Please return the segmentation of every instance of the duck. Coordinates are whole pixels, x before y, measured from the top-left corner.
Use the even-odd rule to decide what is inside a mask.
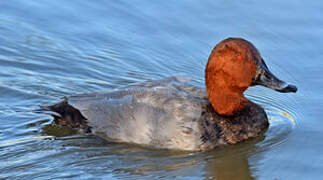
[[[256,47],[250,42],[242,38],[228,38],[219,42],[213,49],[208,59],[205,70],[205,88],[191,85],[185,76],[172,76],[162,79],[149,81],[128,85],[124,87],[109,91],[78,94],[64,97],[57,103],[41,107],[38,112],[51,115],[54,119],[54,123],[61,126],[66,126],[74,130],[92,134],[111,142],[135,144],[153,148],[192,151],[201,151],[213,149],[220,146],[239,143],[261,135],[269,128],[268,118],[264,109],[259,105],[246,98],[243,93],[250,87],[260,85],[282,93],[297,92],[297,86],[289,84],[277,78],[268,68]]]

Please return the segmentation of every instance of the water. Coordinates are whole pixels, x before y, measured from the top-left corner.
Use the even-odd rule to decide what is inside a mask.
[[[262,2],[258,1],[181,1],[163,1],[155,2],[134,0],[130,1],[85,1],[77,0],[35,1],[12,0],[0,2],[0,172],[0,179],[59,179],[63,178],[86,179],[90,178],[119,179],[317,179],[323,179],[323,153],[322,115],[323,97],[322,93],[323,43],[322,37],[323,31],[322,4],[319,0],[306,2],[296,0]],[[60,97],[77,93],[107,90],[150,79],[157,79],[180,73],[189,74],[193,79],[193,84],[203,86],[205,65],[209,54],[215,44],[226,37],[243,37],[253,42],[262,54],[272,72],[285,81],[296,84],[300,90],[295,94],[282,94],[260,87],[250,88],[246,93],[248,97],[265,108],[271,122],[270,127],[264,136],[237,145],[218,148],[208,152],[183,152],[149,149],[134,145],[110,143],[96,137],[72,133],[66,129],[53,126],[51,116],[30,113],[40,105],[48,104],[58,101]]]

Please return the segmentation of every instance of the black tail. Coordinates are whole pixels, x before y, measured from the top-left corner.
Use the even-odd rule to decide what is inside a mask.
[[[91,128],[87,125],[87,119],[83,116],[79,110],[68,104],[68,103],[67,99],[65,99],[60,102],[49,106],[41,106],[40,109],[35,110],[34,112],[48,114],[54,117],[54,121],[55,123],[60,125],[69,127],[73,129],[81,130],[86,133],[90,133],[91,132]]]

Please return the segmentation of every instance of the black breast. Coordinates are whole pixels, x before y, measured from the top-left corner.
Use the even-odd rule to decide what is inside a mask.
[[[201,138],[203,142],[201,149],[210,149],[220,145],[227,144],[235,144],[242,141],[250,138],[259,136],[263,132],[267,129],[269,125],[267,116],[263,108],[253,102],[249,101],[248,105],[242,110],[238,112],[231,116],[222,116],[216,113],[209,102],[205,107],[200,120],[200,126],[202,134]]]

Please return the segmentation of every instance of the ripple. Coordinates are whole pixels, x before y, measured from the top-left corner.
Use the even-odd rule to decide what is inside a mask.
[[[265,150],[273,147],[278,146],[286,142],[289,137],[290,133],[291,133],[298,123],[300,118],[302,117],[302,113],[297,111],[298,102],[294,99],[288,94],[282,94],[274,92],[275,91],[265,89],[260,91],[255,89],[247,92],[247,97],[258,104],[262,106],[265,110],[267,114],[270,125],[269,128],[265,134],[265,139],[257,145],[261,148],[258,150]]]
[[[0,147],[4,147],[12,145],[16,145],[22,143],[28,142],[30,141],[41,140],[54,139],[54,136],[32,136],[34,137],[24,138],[18,139],[7,141],[3,141],[5,142],[0,143]]]

